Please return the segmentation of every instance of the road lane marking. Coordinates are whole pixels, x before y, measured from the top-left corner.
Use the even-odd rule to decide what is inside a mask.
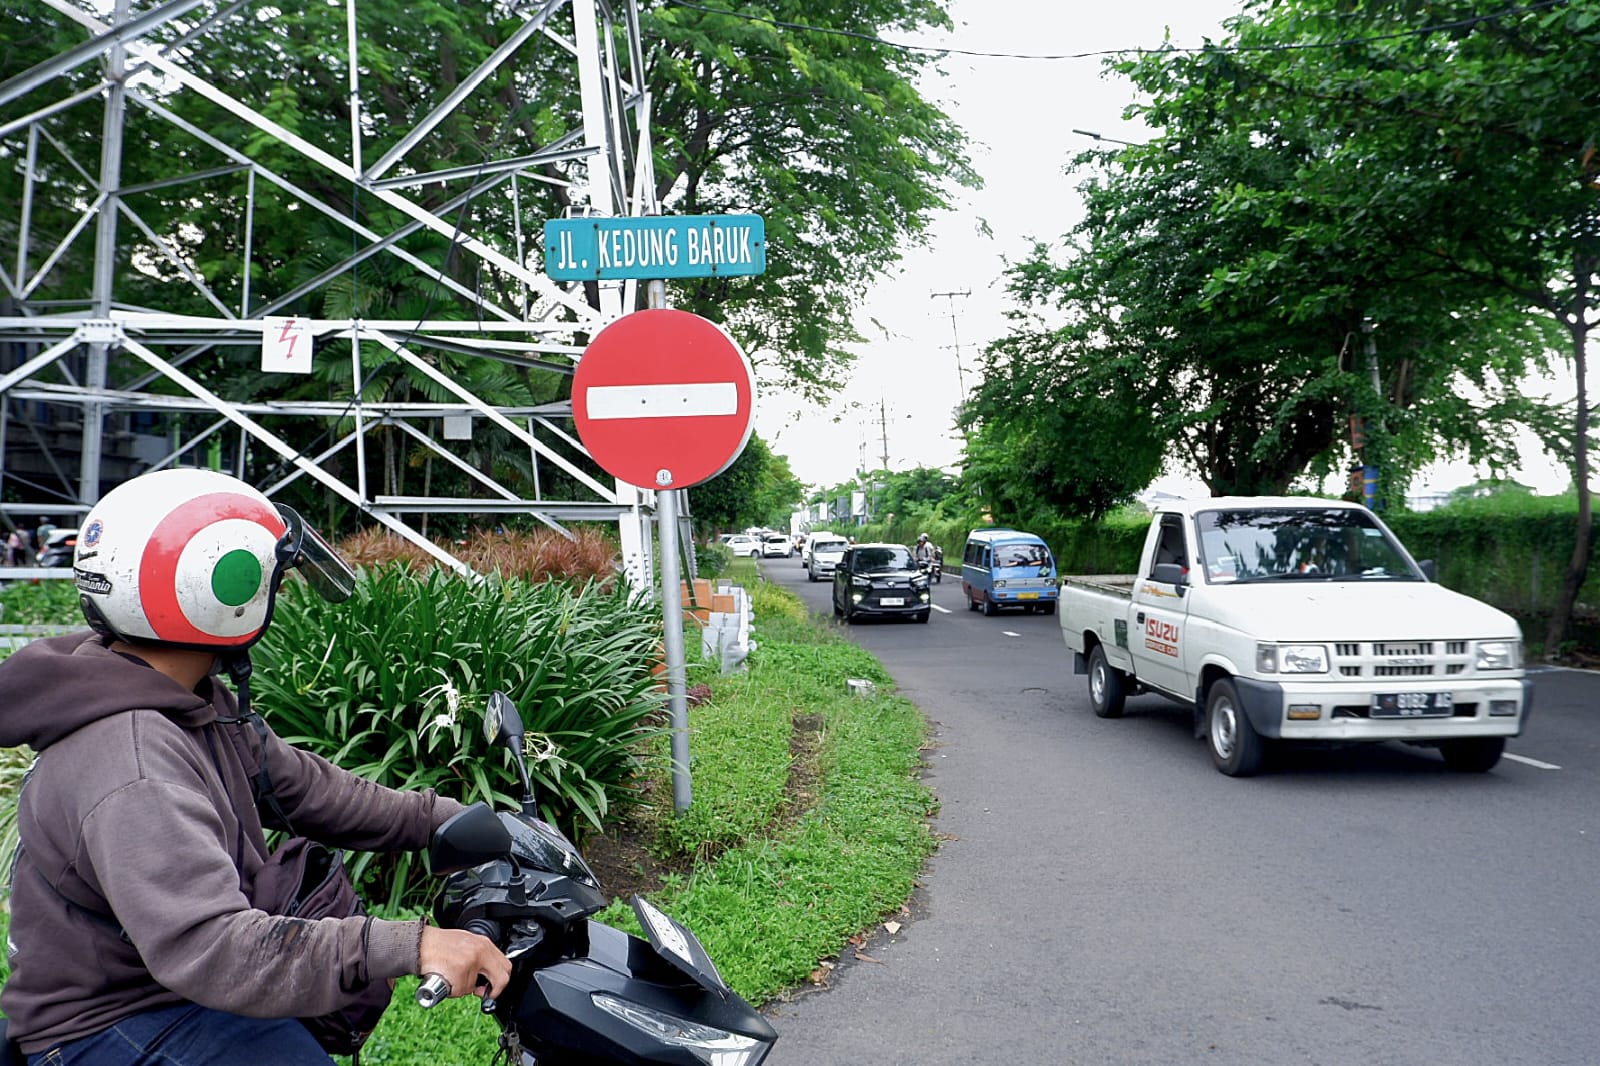
[[[1502,757],[1515,761],[1540,769],[1549,770],[1561,770],[1560,766],[1512,753],[1506,752]]]
[[[949,609],[936,604],[932,604],[931,606],[933,610],[948,614],[953,612]]]
[[[1006,631],[1002,631],[1003,635],[1010,637],[1020,637],[1021,634],[1017,632],[1008,630]]]

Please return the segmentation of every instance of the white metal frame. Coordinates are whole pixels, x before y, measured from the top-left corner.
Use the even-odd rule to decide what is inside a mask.
[[[83,42],[0,84],[0,107],[39,100],[36,108],[0,126],[0,147],[27,167],[15,249],[0,247],[0,287],[13,314],[0,315],[0,341],[24,345],[28,357],[0,378],[0,488],[5,483],[7,423],[17,424],[28,400],[81,410],[81,460],[75,486],[60,468],[59,503],[0,504],[0,512],[82,512],[95,502],[101,480],[104,418],[109,413],[142,410],[214,412],[210,426],[151,465],[169,465],[229,426],[239,431],[240,453],[277,459],[293,471],[262,490],[270,493],[301,477],[311,477],[346,502],[460,571],[467,568],[412,527],[408,515],[431,512],[528,513],[558,531],[574,519],[618,521],[630,581],[649,587],[653,494],[589,475],[574,462],[583,446],[561,427],[571,403],[521,409],[498,408],[443,374],[418,353],[431,348],[567,375],[588,337],[635,304],[634,282],[603,282],[593,307],[580,285],[558,285],[545,276],[519,225],[513,235],[474,233],[451,218],[471,199],[523,180],[552,181],[534,168],[556,167],[583,209],[600,216],[655,214],[649,123],[636,0],[532,0],[517,7],[522,26],[379,158],[364,164],[359,71],[355,65],[357,0],[345,0],[351,122],[348,145],[314,145],[186,67],[184,59],[204,48],[206,31],[222,20],[253,16],[250,0],[169,0],[135,16],[128,0],[116,0],[108,22],[93,0],[37,0],[83,27]],[[183,368],[215,345],[258,344],[268,316],[281,315],[371,256],[393,256],[472,308],[474,321],[309,320],[314,336],[349,340],[355,383],[363,381],[361,342],[372,342],[454,395],[453,404],[373,403],[353,394],[317,402],[269,403],[215,393]],[[399,175],[396,167],[492,75],[536,47],[552,47],[575,62],[583,125],[532,152],[447,171]],[[207,179],[236,173],[246,176],[246,222],[242,296],[231,306],[128,205],[128,193],[185,181],[203,196]],[[360,246],[347,258],[289,294],[252,306],[248,261],[257,196],[286,197],[347,227]],[[377,232],[259,162],[245,144],[228,143],[185,121],[164,103],[175,92],[199,94],[251,128],[409,220],[389,233]],[[336,476],[326,464],[348,450],[360,456],[373,429],[386,424],[462,471],[485,490],[483,498],[385,497],[369,491],[360,461],[353,476]],[[559,466],[592,495],[574,500],[528,499],[478,471],[416,423],[455,415],[493,423],[527,448],[536,473],[541,463]],[[205,173],[181,173],[137,187],[121,185],[123,114],[130,105],[158,116],[230,161]],[[217,313],[205,318],[118,303],[116,279],[131,267],[116,256],[119,221],[129,222]],[[32,217],[36,165],[41,151],[55,152],[92,192],[73,226],[40,258]],[[429,228],[520,289],[523,307],[504,307],[468,289],[403,249],[405,236]],[[46,303],[35,295],[68,250],[94,232],[94,288],[79,300]],[[105,109],[97,176],[52,135],[50,119],[66,110],[97,105]],[[286,417],[354,422],[356,428],[318,454],[301,454],[270,427]],[[102,68],[100,85],[57,99],[45,91],[62,75],[96,61]],[[462,191],[437,210],[424,208],[407,189],[449,181]],[[82,375],[72,374],[61,360],[81,353]],[[175,383],[182,395],[151,391],[160,382]]]

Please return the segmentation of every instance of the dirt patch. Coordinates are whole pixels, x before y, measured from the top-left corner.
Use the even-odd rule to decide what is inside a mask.
[[[667,878],[688,876],[696,862],[715,858],[714,850],[695,856],[678,855],[663,857],[652,851],[655,835],[647,819],[629,820],[582,839],[581,850],[608,897],[626,899],[635,893],[648,897],[657,893]],[[817,762],[825,720],[820,714],[796,716],[791,725],[789,770],[783,799],[768,832],[774,833],[797,820],[816,805],[820,795],[821,777]],[[670,790],[656,787],[650,800],[664,811],[671,808]]]

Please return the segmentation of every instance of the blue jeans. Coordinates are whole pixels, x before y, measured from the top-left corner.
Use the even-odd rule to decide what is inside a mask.
[[[293,1019],[256,1019],[213,1010],[191,1003],[132,1015],[95,1034],[28,1056],[29,1066],[207,1066],[224,1063],[234,1066],[327,1066],[332,1061],[301,1023]]]

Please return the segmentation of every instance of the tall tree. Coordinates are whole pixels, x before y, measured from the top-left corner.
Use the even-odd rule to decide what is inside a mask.
[[[1240,187],[1226,198],[1224,207],[1270,221],[1275,239],[1216,280],[1218,292],[1266,288],[1282,277],[1286,250],[1322,249],[1344,258],[1347,272],[1394,283],[1385,302],[1391,315],[1441,306],[1458,324],[1493,306],[1566,349],[1578,384],[1568,452],[1578,493],[1579,525],[1561,602],[1549,622],[1545,653],[1556,654],[1589,565],[1591,525],[1587,348],[1600,316],[1600,1],[1556,0],[1484,12],[1468,2],[1360,6],[1336,0],[1254,3],[1232,27],[1239,50],[1147,61],[1132,68],[1145,85],[1170,86],[1170,99],[1185,108],[1211,107],[1262,139],[1285,127],[1320,131],[1320,150],[1305,161],[1292,188]],[[1418,371],[1433,404],[1450,379],[1427,375],[1421,364],[1393,357],[1383,363],[1384,384]],[[1501,360],[1479,365],[1477,382],[1515,382],[1522,369],[1508,346]],[[1326,299],[1329,289],[1296,287],[1294,303]],[[1147,112],[1160,120],[1168,113],[1165,99]],[[1360,307],[1373,307],[1379,294],[1365,294]]]

